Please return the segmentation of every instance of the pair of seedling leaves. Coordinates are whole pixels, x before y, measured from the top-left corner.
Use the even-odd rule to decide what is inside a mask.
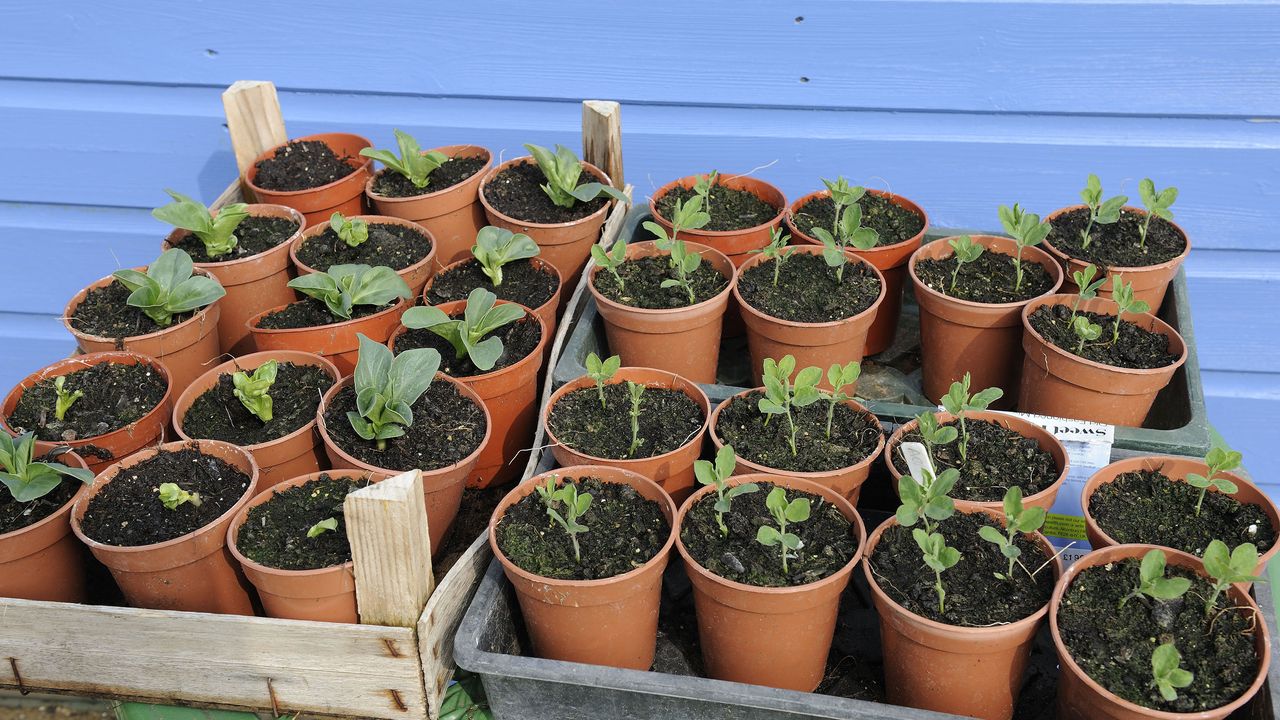
[[[874,229],[862,226],[863,212],[859,201],[867,193],[863,186],[850,186],[845,177],[839,177],[834,181],[822,179],[828,190],[835,207],[834,221],[831,230],[815,226],[810,231],[824,246],[823,257],[829,267],[836,268],[837,281],[842,282],[844,269],[848,261],[846,250],[851,247],[860,250],[870,250],[879,243],[879,235]]]
[[[967,462],[967,454],[969,443],[966,418],[967,413],[984,411],[994,402],[1003,396],[1003,389],[996,387],[988,388],[971,394],[971,374],[967,372],[961,380],[952,383],[947,394],[941,398],[940,402],[946,411],[958,420],[959,431],[954,425],[941,425],[935,414],[927,411],[916,417],[918,431],[931,458],[936,446],[950,444],[960,437],[960,443],[958,447],[962,462]]]
[[[189,254],[177,247],[165,251],[142,272],[132,269],[122,269],[113,273],[113,277],[131,291],[126,301],[128,305],[139,309],[159,326],[166,327],[171,324],[175,315],[193,311],[215,302],[226,294],[225,290],[216,279],[194,274],[194,264]]]
[[[377,160],[393,171],[407,178],[416,188],[421,189],[428,187],[431,173],[450,160],[448,156],[438,151],[423,152],[416,138],[396,128],[394,132],[399,150],[399,156],[389,150],[366,148],[360,149],[360,155]]]
[[[1093,322],[1086,316],[1078,314],[1081,303],[1096,298],[1098,291],[1106,281],[1106,276],[1098,277],[1098,267],[1090,263],[1083,270],[1073,272],[1073,280],[1079,288],[1069,321],[1073,332],[1079,341],[1075,354],[1082,352],[1085,344],[1098,340],[1103,332],[1102,325]],[[1111,344],[1118,341],[1123,314],[1148,312],[1150,308],[1148,303],[1136,297],[1132,283],[1125,283],[1121,275],[1112,275],[1112,300],[1117,304],[1117,313],[1113,320]]]
[[[587,202],[605,195],[625,203],[630,199],[620,190],[598,182],[577,183],[582,171],[582,162],[572,150],[557,144],[554,154],[547,148],[531,144],[524,144],[534,158],[546,181],[541,188],[557,207],[572,208],[577,202]]]
[[[36,434],[30,432],[14,437],[0,431],[0,483],[4,484],[15,501],[21,503],[31,502],[45,496],[59,485],[64,478],[71,478],[87,484],[92,483],[95,474],[85,468],[74,468],[55,461],[37,461],[35,453]],[[60,451],[56,450],[51,454],[56,458]],[[61,452],[67,451],[64,447]]]
[[[1092,241],[1091,231],[1094,224],[1112,224],[1119,220],[1122,209],[1129,199],[1127,196],[1117,196],[1104,200],[1101,182],[1096,174],[1088,174],[1086,186],[1080,193],[1080,197],[1089,210],[1089,219],[1081,234],[1082,247],[1088,248]],[[1158,191],[1150,178],[1144,178],[1139,185],[1140,198],[1148,212],[1139,228],[1139,246],[1144,248],[1152,217],[1159,217],[1167,221],[1174,219],[1170,208],[1177,198],[1178,190],[1172,186]]]
[[[621,357],[616,355],[603,360],[593,352],[588,355],[586,362],[587,375],[595,384],[602,408],[607,408],[607,401],[604,392],[604,385],[616,375],[621,366]],[[639,421],[641,413],[643,396],[646,390],[646,385],[628,380],[626,382],[630,404],[629,412],[631,435],[631,443],[626,457],[633,458],[644,441],[639,435],[640,426]]]
[[[588,493],[580,493],[574,483],[567,481],[557,487],[558,476],[552,475],[547,477],[545,484],[534,486],[546,508],[548,516],[569,535],[574,549],[575,561],[581,564],[581,552],[577,535],[586,532],[590,529],[579,521],[591,507],[592,495]],[[563,506],[563,514],[558,508]]]
[[[797,360],[791,355],[786,355],[778,361],[767,357],[763,362],[762,372],[764,396],[758,400],[757,409],[766,416],[766,425],[774,415],[783,415],[787,418],[789,432],[788,441],[793,456],[798,454],[797,436],[799,430],[791,409],[806,407],[824,399],[829,400],[825,432],[827,439],[831,437],[835,406],[855,398],[844,390],[853,386],[861,376],[860,362],[852,361],[844,365],[834,364],[827,369],[826,377],[833,390],[825,391],[818,388],[824,375],[820,367],[812,366],[801,369],[792,381],[792,374],[795,370]]]

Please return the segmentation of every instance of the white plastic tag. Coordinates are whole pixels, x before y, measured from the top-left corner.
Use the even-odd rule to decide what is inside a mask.
[[[916,442],[906,442],[899,446],[907,462],[910,475],[919,485],[924,486],[924,471],[928,472],[930,477],[936,477],[935,469],[930,456],[924,445]]]

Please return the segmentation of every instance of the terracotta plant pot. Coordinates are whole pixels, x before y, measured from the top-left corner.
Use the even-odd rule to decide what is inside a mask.
[[[799,472],[767,467],[738,456],[734,475],[767,474],[777,474],[795,478],[833,490],[853,505],[857,505],[862,487],[871,472],[871,467],[885,448],[883,429],[878,418],[858,402],[848,399],[843,404],[873,420],[879,432],[879,439],[875,450],[855,465],[824,472]],[[726,444],[716,430],[721,412],[735,400],[764,389],[754,388],[740,392],[720,403],[714,410],[709,420],[709,435],[716,452]]]
[[[85,368],[108,362],[128,365],[147,364],[166,382],[167,388],[159,403],[140,419],[126,426],[101,435],[57,443],[78,451],[90,470],[97,474],[113,464],[127,458],[145,448],[163,442],[171,414],[173,387],[168,370],[164,364],[151,357],[133,352],[100,352],[70,357],[52,364],[30,375],[11,390],[0,407],[0,425],[6,431],[16,434],[9,420],[24,392],[32,386],[46,379],[64,376]]]
[[[491,422],[488,440],[481,451],[475,472],[468,480],[468,486],[482,488],[495,484],[500,485],[517,480],[525,466],[518,462],[532,443],[537,421],[538,376],[550,335],[540,316],[521,306],[526,312],[525,317],[538,324],[540,331],[540,341],[530,353],[510,366],[478,375],[453,378],[475,392],[483,401]],[[460,316],[466,307],[466,301],[455,301],[436,306],[448,316]],[[387,343],[394,352],[395,340],[408,329],[401,324]]]
[[[1169,284],[1191,251],[1191,245],[1187,233],[1175,223],[1168,221],[1187,242],[1184,251],[1178,256],[1166,262],[1140,267],[1110,267],[1105,270],[1106,281],[1098,290],[1098,297],[1110,299],[1112,294],[1112,276],[1120,275],[1125,283],[1132,283],[1136,298],[1147,302],[1153,312],[1159,312]],[[1074,273],[1082,270],[1091,263],[1073,258],[1054,246],[1046,239],[1044,243],[1045,248],[1066,266],[1063,289],[1066,293],[1074,293],[1079,290],[1072,279]],[[1075,205],[1057,210],[1046,217],[1044,221],[1052,223],[1054,219],[1066,213],[1087,207],[1082,205]],[[1147,214],[1144,209],[1126,206],[1124,211],[1141,215]]]
[[[554,337],[558,322],[558,311],[561,301],[563,285],[563,277],[555,266],[538,257],[533,257],[528,260],[533,266],[541,270],[554,275],[557,281],[557,288],[548,300],[536,308],[532,309],[534,313],[542,319],[549,336]],[[424,305],[433,305],[428,296],[437,277],[457,268],[473,260],[469,245],[467,254],[463,258],[448,264],[427,280],[421,295]]]
[[[869,250],[851,250],[854,254],[867,261],[881,272],[885,288],[885,294],[867,336],[865,354],[872,355],[882,352],[893,344],[901,311],[907,261],[920,246],[929,227],[929,219],[925,211],[915,203],[901,196],[874,189],[866,189],[868,194],[884,198],[896,205],[912,212],[920,217],[925,223],[919,233],[908,239],[894,244],[876,247]],[[793,203],[785,219],[794,242],[822,246],[820,241],[798,230],[794,221],[795,214],[812,200],[830,196],[828,189],[808,194]]]
[[[220,348],[229,353],[240,354],[251,351],[251,343],[245,321],[264,310],[294,301],[297,295],[287,285],[290,279],[290,246],[301,234],[306,219],[297,210],[282,205],[252,204],[248,206],[249,216],[282,218],[298,224],[298,229],[293,236],[270,249],[252,256],[221,262],[196,263],[195,267],[206,270],[219,281],[227,292],[219,301],[218,340]],[[189,231],[176,229],[167,236],[161,248],[167,250]]]
[[[747,474],[728,480],[730,487],[749,482],[767,482],[792,490],[818,495],[833,503],[850,522],[858,541],[854,557],[836,573],[815,582],[792,587],[760,587],[732,581],[710,572],[693,559],[680,537],[685,516],[698,501],[715,490],[713,486],[704,486],[683,503],[677,519],[676,545],[693,588],[700,646],[707,674],[716,679],[808,692],[814,690],[822,680],[835,627],[840,598],[866,548],[866,529],[852,504],[827,487],[789,475]]]
[[[90,335],[73,328],[70,319],[89,291],[109,285],[116,280],[110,275],[93,283],[76,294],[65,308],[62,318],[64,325],[75,338],[81,352],[92,353],[124,350],[149,356],[162,362],[168,371],[172,389],[180,392],[215,363],[220,354],[219,340],[217,331],[220,315],[220,299],[196,311],[192,317],[151,333],[119,339]],[[209,277],[211,273],[198,268],[193,272]],[[146,268],[134,268],[142,272]]]
[[[884,532],[898,523],[892,516],[879,526],[869,539],[863,567],[879,614],[887,700],[891,704],[990,720],[1009,720],[1016,705],[1035,635],[1049,608],[1047,603],[1031,615],[1011,623],[986,627],[967,627],[944,624],[918,615],[899,605],[880,588],[871,566],[871,559]],[[1036,533],[1033,538],[1051,557],[1055,551],[1043,535]],[[1062,574],[1061,562],[1055,557],[1051,563],[1056,578]],[[1003,515],[988,512],[1003,524]]]
[[[555,266],[563,279],[575,287],[590,254],[590,247],[598,242],[602,227],[613,204],[608,202],[591,215],[571,222],[546,224],[527,222],[506,215],[496,210],[489,202],[485,194],[485,188],[498,174],[517,164],[535,163],[531,155],[507,161],[493,168],[485,175],[480,184],[479,197],[489,224],[518,233],[527,234],[541,249],[540,257]],[[605,185],[612,185],[612,181],[602,170],[584,161],[581,168],[595,177],[597,181]]]
[[[389,197],[378,194],[373,189],[377,176],[392,171],[385,169],[370,177],[365,187],[365,193],[378,214],[408,220],[424,227],[435,241],[435,263],[442,267],[469,257],[478,231],[487,224],[484,209],[478,198],[478,189],[491,162],[491,152],[485,148],[474,145],[451,145],[432,149],[450,157],[483,158],[484,166],[474,174],[461,182],[447,188],[412,197]]]
[[[244,556],[237,547],[239,531],[248,518],[249,510],[270,500],[279,492],[317,480],[323,475],[335,478],[377,481],[385,479],[387,475],[355,470],[314,472],[284,480],[255,496],[238,511],[229,525],[226,537],[227,547],[257,592],[267,616],[275,618],[356,624],[358,619],[353,563],[349,561],[340,565],[307,570],[288,570],[264,566]]]
[[[1172,365],[1153,369],[1126,369],[1094,362],[1077,356],[1047,341],[1032,328],[1028,319],[1039,307],[1074,303],[1075,295],[1049,295],[1032,300],[1023,310],[1023,347],[1025,355],[1019,394],[1019,411],[1133,427],[1141,426],[1157,395],[1172,379],[1187,358],[1187,348],[1181,336],[1168,324],[1148,313],[1126,313],[1121,318],[1169,338],[1169,352],[1179,357]],[[1118,308],[1112,300],[1096,298],[1081,303],[1079,310],[1114,315]]]
[[[995,422],[1027,438],[1035,440],[1039,447],[1051,455],[1059,472],[1054,482],[1044,490],[1023,498],[1024,507],[1040,507],[1049,512],[1069,473],[1069,458],[1063,445],[1052,433],[1027,420],[1007,413],[987,411],[970,411],[965,413],[966,420],[978,420]],[[884,463],[892,479],[891,485],[897,494],[897,479],[910,473],[896,458],[897,449],[907,434],[916,431],[919,423],[913,419],[899,427],[889,438],[884,456]],[[971,512],[982,509],[1000,513],[1004,507],[1002,501],[981,502],[968,500],[954,499],[955,507],[963,512]],[[940,425],[956,420],[956,416],[944,411],[934,411]]]
[[[940,260],[950,258],[954,253],[946,239],[923,245],[911,257],[908,267],[920,311],[921,356],[923,367],[923,389],[926,397],[936,401],[948,392],[951,384],[960,380],[969,372],[975,388],[998,387],[1005,391],[1003,397],[993,405],[998,408],[1016,407],[1022,361],[1022,310],[1028,301],[1005,303],[983,303],[958,299],[930,288],[916,276],[916,264],[923,259]],[[1045,294],[1056,293],[1062,282],[1062,268],[1051,255],[1034,247],[1023,250],[1023,261],[1041,265],[1053,279],[1053,285]],[[972,240],[994,253],[1012,256],[1018,254],[1015,242],[1007,238],[985,235],[970,235]]]
[[[657,484],[635,473],[613,467],[588,465],[568,467],[532,477],[509,492],[496,507],[489,525],[489,545],[515,589],[534,654],[541,658],[648,671],[654,659],[662,578],[676,534],[674,526],[675,505]],[[496,528],[508,509],[530,494],[550,476],[559,484],[564,477],[596,477],[603,481],[632,486],[641,497],[658,503],[672,529],[665,544],[654,557],[630,572],[604,579],[585,581],[546,578],[524,571],[509,560],[497,545]]]
[[[320,470],[325,466],[325,456],[315,433],[315,421],[312,420],[293,432],[271,441],[241,447],[252,454],[259,468],[258,490],[265,490],[285,480]],[[242,371],[251,373],[269,360],[293,364],[319,367],[336,382],[341,377],[334,364],[315,354],[293,351],[268,351],[248,355],[220,364],[196,380],[180,395],[174,406],[172,422],[179,437],[184,440],[194,440],[183,429],[183,420],[194,402],[207,391],[217,386],[221,375]]]
[[[251,599],[237,565],[226,547],[226,533],[233,516],[255,495],[259,471],[251,455],[240,447],[217,441],[199,440],[167,443],[143,451],[104,470],[74,504],[71,517],[72,530],[100,562],[107,566],[130,606],[142,608],[243,615],[254,615]],[[219,458],[251,477],[249,485],[235,505],[212,522],[191,533],[168,541],[140,546],[114,546],[98,542],[84,535],[81,522],[89,503],[106,486],[122,473],[161,452],[173,452],[189,448]]]
[[[1095,472],[1084,485],[1081,496],[1081,505],[1085,521],[1087,540],[1094,549],[1119,545],[1118,541],[1110,537],[1096,522],[1090,511],[1091,498],[1103,485],[1113,482],[1121,475],[1134,472],[1153,471],[1160,472],[1175,482],[1185,482],[1187,475],[1193,473],[1208,477],[1208,467],[1201,459],[1175,456],[1143,456],[1116,461]],[[1238,489],[1232,497],[1242,503],[1259,505],[1268,517],[1273,528],[1280,528],[1280,512],[1273,501],[1252,482],[1234,473],[1220,472],[1218,476],[1227,478],[1236,484]],[[1253,574],[1262,576],[1269,561],[1280,553],[1280,542],[1261,555]],[[1214,493],[1219,492],[1216,488],[1209,488],[1208,492]]]
[[[430,241],[431,249],[425,257],[409,266],[395,271],[409,287],[411,293],[415,295],[421,292],[423,287],[436,271],[437,248],[434,236],[424,227],[416,223],[396,217],[375,215],[359,215],[348,219],[359,219],[371,224],[384,224],[404,227],[423,235]],[[319,271],[302,262],[298,256],[301,247],[311,239],[324,233],[330,227],[327,219],[310,226],[298,237],[292,243],[289,250],[290,259],[300,275],[311,274]]]
[[[747,330],[747,339],[751,360],[753,383],[762,384],[762,370],[766,358],[780,359],[789,354],[795,356],[797,367],[818,366],[825,372],[822,383],[826,387],[825,371],[833,364],[843,365],[863,358],[868,333],[886,296],[886,285],[880,271],[868,262],[847,251],[850,264],[861,263],[870,268],[880,282],[880,294],[870,307],[854,316],[831,322],[811,323],[788,321],[767,314],[744,301],[735,282],[733,292]],[[761,254],[756,254],[742,262],[739,273],[757,266],[767,259]],[[803,245],[795,247],[795,252],[801,254],[822,255],[822,248]]]
[[[677,449],[651,457],[631,459],[614,459],[592,456],[571,448],[556,437],[549,423],[550,410],[568,393],[595,386],[594,380],[584,376],[565,384],[552,394],[547,405],[542,411],[542,422],[553,454],[559,466],[590,465],[608,466],[630,471],[656,482],[678,505],[693,491],[695,483],[693,464],[701,455],[711,409],[708,398],[698,385],[670,372],[648,368],[624,367],[619,370],[608,384],[617,384],[630,381],[652,388],[661,388],[680,391],[700,407],[704,418],[701,428]]]
[[[777,214],[766,223],[750,228],[728,231],[680,230],[681,237],[717,250],[729,258],[735,267],[742,266],[751,256],[751,251],[759,249],[769,244],[772,230],[780,227],[787,208],[786,196],[776,187],[764,181],[748,176],[734,176],[722,174],[716,183],[730,189],[749,192],[761,200],[777,209]],[[649,203],[653,219],[670,234],[673,225],[658,211],[658,201],[675,187],[692,188],[698,180],[698,176],[689,176],[667,183],[651,195]]]
[[[81,603],[85,601],[86,578],[83,546],[72,533],[69,519],[75,502],[86,493],[88,486],[82,484],[75,494],[54,513],[28,526],[0,535],[0,597],[57,602]],[[88,469],[85,461],[72,451],[59,455],[56,461],[71,467]],[[36,441],[35,454],[37,459],[54,450],[59,444]],[[77,479],[64,477],[62,482],[79,483]]]
[[[294,191],[273,191],[262,188],[255,183],[258,163],[275,155],[278,145],[259,155],[244,173],[244,182],[259,202],[284,205],[302,212],[308,225],[328,220],[334,212],[340,212],[345,216],[360,215],[363,211],[363,190],[372,173],[372,160],[359,155],[361,149],[372,147],[372,143],[367,139],[357,135],[345,133],[323,133],[298,138],[291,142],[310,141],[320,141],[327,145],[340,158],[351,158],[357,163],[355,171],[344,177],[322,186]]]
[[[1257,622],[1255,636],[1255,646],[1259,661],[1256,676],[1252,684],[1239,698],[1219,708],[1197,713],[1179,713],[1154,710],[1126,701],[1107,690],[1087,675],[1071,656],[1060,635],[1057,616],[1064,597],[1075,578],[1085,569],[1129,558],[1140,558],[1157,546],[1130,544],[1096,549],[1075,562],[1058,581],[1049,606],[1050,627],[1060,667],[1057,700],[1057,719],[1062,720],[1222,720],[1247,704],[1259,690],[1266,679],[1270,661],[1269,631],[1265,622]],[[1261,619],[1261,612],[1254,600],[1238,585],[1227,589],[1235,607],[1242,613]],[[1164,548],[1167,565],[1189,569],[1204,577],[1205,572],[1199,559],[1185,553]]]
[[[358,359],[358,334],[363,334],[375,341],[384,343],[398,325],[402,314],[412,305],[409,300],[400,300],[384,310],[367,316],[317,327],[282,329],[268,329],[257,327],[261,317],[280,310],[286,306],[277,307],[254,316],[247,322],[255,347],[259,352],[293,350],[320,355],[331,361],[343,376],[351,375]]]
[[[485,435],[477,449],[456,464],[432,470],[422,470],[422,478],[432,554],[437,555],[460,506],[464,489],[476,469],[481,455],[493,436],[493,422],[488,410],[476,391],[442,373],[436,373],[435,382],[448,382],[456,388],[460,394],[474,402],[484,414],[486,425]],[[332,467],[336,470],[352,469],[372,472],[388,476],[399,474],[411,468],[382,468],[367,464],[350,455],[335,443],[329,435],[324,417],[327,407],[339,391],[353,384],[353,377],[347,376],[334,385],[323,397],[317,412],[317,427]]]
[[[607,342],[611,352],[620,356],[623,366],[655,368],[676,374],[698,383],[710,384],[715,382],[722,326],[730,295],[736,281],[736,271],[728,257],[706,246],[686,241],[687,249],[699,254],[729,281],[725,289],[715,297],[688,307],[672,309],[646,309],[628,306],[610,300],[597,291],[594,280],[601,268],[594,266],[587,279],[587,284],[605,324]],[[666,255],[651,242],[630,243],[626,249],[626,259]]]

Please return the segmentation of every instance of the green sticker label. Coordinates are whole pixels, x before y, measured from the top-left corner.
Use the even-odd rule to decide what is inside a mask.
[[[1086,525],[1083,517],[1055,514],[1048,514],[1043,529],[1044,535],[1073,540],[1086,540]]]

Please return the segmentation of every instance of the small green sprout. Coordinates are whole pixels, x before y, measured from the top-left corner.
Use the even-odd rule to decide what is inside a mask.
[[[557,144],[555,154],[546,148],[531,144],[525,144],[548,183],[540,187],[557,206],[571,208],[578,202],[588,202],[604,194],[625,203],[629,200],[623,192],[612,187],[598,182],[589,182],[578,186],[577,182],[582,170],[582,163],[574,152],[568,148]]]
[[[681,287],[686,290],[691,305],[697,298],[692,286],[692,275],[700,266],[702,259],[698,253],[689,251],[684,242],[678,239],[679,231],[697,229],[705,226],[710,219],[710,215],[702,210],[702,197],[694,196],[683,202],[677,200],[671,221],[672,231],[669,236],[664,228],[657,223],[649,221],[644,223],[644,227],[656,236],[655,244],[659,250],[669,253],[669,265],[676,272],[676,277],[662,280],[660,288]]]
[[[822,372],[817,366],[806,367],[797,373],[793,384],[791,379],[796,363],[794,356],[786,355],[779,362],[767,357],[763,363],[764,396],[758,402],[758,410],[767,416],[782,414],[786,416],[789,424],[789,443],[792,454],[797,456],[798,450],[796,439],[798,430],[791,412],[792,408],[806,407],[822,399],[818,386],[822,378]]]
[[[579,533],[586,532],[590,529],[577,521],[588,511],[593,497],[588,493],[579,494],[576,484],[567,481],[557,488],[555,483],[559,477],[552,475],[547,478],[545,485],[536,488],[546,507],[548,515],[565,530],[572,542],[575,554],[575,561],[581,562],[580,549],[577,537]],[[562,515],[555,507],[562,502],[566,511]]]
[[[360,149],[360,155],[374,159],[382,163],[388,168],[404,176],[417,188],[422,189],[428,186],[431,173],[450,160],[449,156],[437,151],[423,152],[416,138],[395,128],[394,132],[400,153],[399,157],[389,150],[366,148]]]
[[[1205,462],[1208,467],[1208,475],[1204,476],[1196,473],[1189,473],[1185,481],[1190,485],[1201,490],[1195,509],[1196,516],[1200,515],[1202,504],[1208,489],[1212,488],[1220,492],[1228,494],[1234,494],[1239,491],[1237,484],[1225,477],[1217,477],[1219,473],[1236,469],[1240,466],[1242,459],[1241,453],[1221,446],[1214,446],[1206,455]]]
[[[1072,308],[1071,321],[1074,322],[1082,302],[1093,299],[1106,280],[1105,274],[1101,277],[1094,279],[1098,274],[1097,266],[1090,264],[1081,270],[1073,272],[1072,277],[1078,288],[1078,292]]]
[[[944,537],[939,532],[927,532],[920,528],[913,528],[912,536],[922,553],[922,557],[925,563],[935,574],[935,583],[934,588],[938,598],[938,605],[939,613],[944,613],[946,592],[942,580],[942,572],[956,565],[961,558],[961,553],[955,548],[948,546]]]
[[[329,225],[343,242],[350,247],[355,248],[362,244],[368,239],[369,227],[368,222],[355,217],[347,218],[340,212],[334,212],[329,221]]]
[[[159,326],[166,327],[172,323],[173,316],[195,310],[211,304],[225,295],[226,291],[216,279],[194,274],[194,264],[189,254],[177,247],[165,251],[142,272],[131,269],[117,270],[112,276],[132,292],[126,301],[129,306],[138,308]]]
[[[625,283],[618,270],[626,260],[626,242],[619,237],[607,251],[602,245],[592,245],[590,250],[591,256],[595,263],[612,274],[618,284],[620,290],[625,288]]]
[[[1153,216],[1162,218],[1167,221],[1172,221],[1173,215],[1169,208],[1177,200],[1178,192],[1177,187],[1169,187],[1157,192],[1153,181],[1147,177],[1140,182],[1139,189],[1141,200],[1148,212],[1140,228],[1140,247],[1144,248],[1148,233],[1150,223]]]
[[[903,527],[912,527],[918,522],[922,522],[926,533],[933,533],[938,523],[954,515],[954,503],[948,494],[959,479],[959,470],[950,468],[936,475],[927,469],[922,469],[922,475],[919,479],[908,475],[901,476],[898,481],[900,504],[896,510],[895,517]]]
[[[932,458],[936,446],[949,444],[958,438],[958,429],[952,425],[941,425],[934,411],[926,411],[916,417],[918,431],[929,454]]]
[[[1190,685],[1195,677],[1193,673],[1180,667],[1182,657],[1173,642],[1166,642],[1156,648],[1152,656],[1152,670],[1154,683],[1165,701],[1172,702],[1178,699],[1177,689],[1184,688]]]
[[[413,424],[412,406],[429,388],[440,365],[440,355],[435,349],[425,348],[411,349],[396,355],[384,344],[376,342],[359,333],[359,354],[353,377],[357,411],[349,411],[346,416],[354,431],[364,440],[376,440],[377,450],[385,450],[387,440],[405,435],[405,428]]]
[[[607,404],[604,389],[605,384],[617,373],[621,366],[620,356],[614,355],[602,361],[596,353],[592,352],[588,356],[586,360],[587,376],[594,381],[598,393],[602,408],[607,408]]]
[[[1113,275],[1113,285],[1112,300],[1118,305],[1118,311],[1113,326],[1112,343],[1118,342],[1121,323],[1121,317],[1127,313],[1145,313],[1150,309],[1148,303],[1140,299],[1136,299],[1132,283],[1125,283],[1121,275]]]
[[[1005,230],[1014,240],[1017,246],[1017,252],[1015,258],[1015,292],[1020,291],[1024,277],[1022,261],[1024,248],[1040,245],[1052,230],[1050,223],[1040,221],[1040,217],[1034,213],[1025,212],[1016,202],[1011,208],[1001,205],[998,211],[999,218]]]
[[[695,476],[700,484],[714,486],[717,494],[717,500],[714,506],[718,526],[725,537],[729,534],[729,529],[722,518],[731,510],[732,500],[739,496],[758,492],[759,486],[755,483],[744,483],[729,488],[727,481],[732,475],[736,467],[736,455],[732,445],[725,445],[717,452],[714,463],[702,460],[695,461],[694,466]]]
[[[1044,524],[1047,512],[1041,507],[1024,507],[1021,488],[1015,484],[1008,488],[1003,499],[1003,509],[1006,523],[1004,535],[996,527],[987,525],[980,528],[979,534],[983,539],[996,545],[1008,561],[1008,568],[1005,574],[994,574],[998,579],[1012,580],[1014,566],[1021,554],[1021,549],[1015,544],[1015,539],[1019,533],[1029,534],[1038,531]]]
[[[794,253],[796,249],[788,245],[791,238],[779,228],[770,229],[771,236],[770,243],[760,249],[747,251],[753,254],[757,253],[761,254],[768,260],[772,260],[774,264],[773,281],[773,286],[777,287],[779,280],[779,275],[783,265]]]
[[[1072,321],[1071,329],[1079,340],[1079,342],[1075,350],[1076,354],[1082,353],[1085,344],[1097,340],[1101,335],[1103,331],[1101,325],[1091,322],[1086,315],[1076,316]]]
[[[359,264],[332,265],[327,271],[306,274],[289,281],[288,286],[309,297],[322,301],[333,316],[342,320],[351,320],[353,307],[366,305],[382,306],[398,298],[407,299],[413,295],[404,280],[390,267]]]
[[[852,361],[842,366],[837,363],[828,368],[826,377],[828,382],[832,387],[832,391],[824,393],[829,401],[826,426],[826,436],[829,440],[831,436],[835,407],[839,404],[854,399],[854,396],[844,392],[844,388],[854,385],[858,381],[861,372],[860,363],[856,361]]]
[[[778,526],[764,525],[760,526],[757,533],[757,542],[767,547],[780,546],[783,573],[789,572],[788,559],[798,557],[794,553],[803,547],[803,543],[797,535],[787,532],[787,523],[798,523],[809,519],[811,510],[809,498],[797,498],[788,502],[785,489],[776,485],[769,493],[766,499],[766,505]]]
[[[55,416],[58,421],[63,421],[67,412],[75,403],[79,399],[84,396],[84,391],[79,389],[72,391],[67,390],[65,386],[66,382],[66,376],[58,376],[54,381],[54,388],[56,393],[55,408]]]
[[[5,485],[15,501],[21,503],[31,502],[46,495],[58,486],[65,476],[89,484],[93,482],[94,473],[84,468],[73,468],[57,462],[37,462],[35,458],[35,434],[30,432],[14,437],[0,431],[0,482]]]
[[[315,538],[326,532],[336,531],[339,523],[335,517],[329,517],[316,523],[309,528],[306,534],[307,538]]]
[[[856,200],[866,193],[862,187],[848,188],[847,182],[842,177],[833,184],[825,180],[832,192],[832,199],[836,203],[837,217],[833,234],[824,228],[815,227],[811,229],[815,237],[824,245],[823,256],[829,267],[836,268],[837,281],[842,282],[844,269],[848,261],[845,251],[850,247],[860,250],[869,250],[875,247],[879,240],[878,233],[873,229],[862,226],[862,209]]]
[[[475,245],[471,249],[473,255],[480,264],[482,270],[495,287],[501,286],[503,279],[502,265],[537,256],[540,252],[539,246],[527,235],[492,226],[486,226],[478,231]]]
[[[1121,600],[1119,605],[1122,609],[1129,600],[1143,596],[1159,600],[1171,600],[1180,597],[1190,588],[1191,580],[1181,577],[1165,577],[1166,565],[1166,555],[1162,550],[1152,549],[1143,556],[1139,570],[1139,585]]]
[[[957,382],[953,382],[947,395],[940,400],[947,412],[958,418],[960,429],[960,442],[959,449],[962,461],[967,461],[967,452],[969,437],[965,420],[965,413],[972,411],[984,411],[995,401],[1003,397],[1003,390],[997,387],[987,388],[970,396],[971,380],[970,373],[966,372],[962,380]]]
[[[711,173],[697,176],[696,180],[692,188],[693,192],[702,199],[702,206],[709,215],[711,210],[711,192],[717,183],[719,178],[719,172],[714,169]]]
[[[172,511],[184,504],[188,503],[195,507],[199,507],[203,501],[199,493],[188,492],[175,483],[162,483],[156,490],[157,494],[164,507]]]
[[[485,337],[526,315],[526,310],[520,305],[513,303],[496,304],[497,296],[483,288],[477,287],[469,293],[462,319],[454,319],[435,306],[422,306],[411,308],[403,314],[402,323],[410,329],[427,329],[449,341],[454,348],[456,360],[468,357],[476,368],[486,372],[493,368],[502,354],[504,347],[502,339],[496,336]]]
[[[1092,241],[1091,231],[1094,224],[1111,224],[1119,221],[1121,208],[1128,202],[1128,196],[1116,196],[1109,199],[1103,200],[1103,191],[1100,180],[1097,175],[1090,173],[1088,177],[1086,186],[1080,193],[1081,198],[1089,210],[1089,221],[1081,232],[1082,248],[1088,248]]]
[[[1227,545],[1220,540],[1213,540],[1205,550],[1203,558],[1204,568],[1214,581],[1213,590],[1205,605],[1206,613],[1211,612],[1219,595],[1231,585],[1239,583],[1266,582],[1265,578],[1253,574],[1258,564],[1258,551],[1253,543],[1244,543],[1229,551]]]
[[[959,273],[963,265],[974,262],[984,253],[985,249],[981,244],[976,242],[968,234],[950,239],[948,243],[953,250],[953,254],[956,261],[956,266],[952,274],[950,288],[954,292]]]
[[[629,414],[632,440],[628,452],[628,457],[634,457],[636,452],[643,443],[643,439],[639,435],[640,425],[639,420],[641,412],[641,405],[643,396],[647,388],[644,384],[632,382],[626,380],[630,402]]]
[[[244,407],[265,423],[271,421],[273,416],[273,401],[268,392],[276,380],[278,365],[277,360],[268,360],[250,374],[243,371],[237,371],[232,375],[233,393],[240,401]]]
[[[203,244],[207,255],[212,258],[223,256],[234,250],[238,242],[234,232],[241,222],[249,215],[246,203],[235,203],[224,206],[215,213],[198,201],[174,190],[165,189],[175,201],[152,211],[152,216],[175,227],[192,232]]]

